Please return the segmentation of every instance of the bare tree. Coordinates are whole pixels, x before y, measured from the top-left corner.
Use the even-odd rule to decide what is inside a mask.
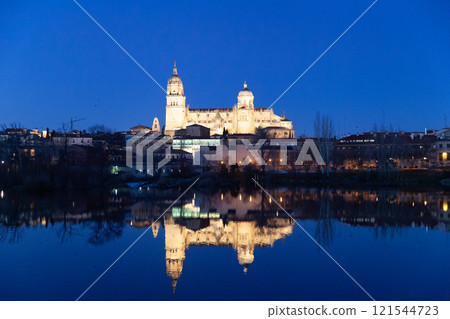
[[[112,131],[112,130],[104,125],[98,124],[96,124],[88,128],[88,132],[95,134],[106,133],[111,133]]]
[[[2,130],[11,129],[9,128],[16,129],[21,128],[23,127],[21,123],[19,122],[11,122],[9,125],[5,124],[3,124],[0,126]]]
[[[328,176],[330,165],[333,139],[335,134],[335,127],[333,122],[329,115],[322,115],[318,112],[315,119],[314,126],[315,137],[317,138],[318,147],[325,162],[325,170]]]

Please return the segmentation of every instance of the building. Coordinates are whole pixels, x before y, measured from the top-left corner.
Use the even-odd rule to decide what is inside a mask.
[[[281,128],[291,130],[293,129],[292,122],[282,116],[275,115],[272,109],[254,107],[254,96],[245,83],[243,88],[239,93],[237,99],[237,104],[230,108],[218,108],[196,109],[186,106],[186,97],[184,93],[184,88],[181,79],[178,75],[176,65],[174,65],[173,74],[170,78],[167,85],[165,134],[173,136],[176,130],[185,129],[188,125],[199,124],[209,128],[212,134],[222,134],[226,129],[230,134],[243,133],[255,134],[257,128],[267,128],[265,127]]]
[[[434,133],[437,137],[434,147],[434,154],[431,155],[436,164],[436,167],[445,167],[449,166],[450,160],[447,155],[450,153],[450,128],[446,128],[435,132]]]
[[[86,133],[82,132],[78,132],[74,131],[66,134],[64,133],[57,133],[53,136],[52,137],[53,142],[58,146],[63,146],[65,145],[70,146],[74,145],[85,146],[93,146],[93,140],[92,136]]]
[[[293,228],[293,223],[291,219],[287,218],[275,217],[268,220],[266,225],[259,225],[256,220],[231,220],[226,223],[220,218],[201,217],[179,218],[174,219],[170,214],[164,220],[165,233],[166,269],[167,275],[171,278],[174,291],[183,269],[183,264],[186,258],[185,252],[189,247],[196,246],[213,246],[232,247],[237,253],[238,264],[242,266],[244,273],[247,273],[249,266],[254,262],[254,251],[256,247],[272,247],[275,241],[284,239],[292,234]],[[202,212],[197,215],[201,216]]]
[[[339,169],[351,170],[370,169],[400,169],[425,168],[433,166],[434,162],[429,157],[433,150],[434,145],[436,141],[436,136],[428,133],[408,132],[367,132],[363,133],[346,136],[334,141],[333,153],[332,158],[333,166]]]
[[[130,129],[130,133],[134,135],[134,134],[143,133],[148,133],[152,132],[152,128],[142,125],[138,125],[131,128]],[[154,119],[157,120],[157,118]]]

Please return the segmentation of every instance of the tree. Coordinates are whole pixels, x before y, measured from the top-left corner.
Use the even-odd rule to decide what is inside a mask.
[[[335,127],[333,122],[329,115],[322,116],[319,112],[317,112],[314,124],[314,128],[315,136],[317,140],[319,150],[325,162],[325,170],[328,176],[329,172],[330,164],[332,149],[333,138],[335,134]]]
[[[99,124],[96,124],[88,128],[88,132],[92,133],[93,134],[107,133],[111,133],[112,131],[112,130],[103,125]]]

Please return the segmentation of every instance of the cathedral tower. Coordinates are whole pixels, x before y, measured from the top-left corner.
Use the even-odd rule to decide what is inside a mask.
[[[185,124],[185,118],[186,112],[184,91],[182,82],[177,72],[176,64],[174,62],[173,74],[169,80],[167,85],[166,108],[166,121],[165,134],[173,137],[175,130],[179,129],[184,128]]]
[[[252,92],[248,88],[246,82],[244,82],[244,87],[239,93],[237,98],[238,102],[237,103],[237,120],[234,125],[235,129],[235,132],[240,133],[255,133],[255,126],[254,122],[255,118],[254,113],[254,96]]]
[[[172,280],[172,285],[174,293],[175,293],[176,284],[181,275],[183,267],[183,262],[185,259],[185,257],[186,227],[176,224],[172,217],[170,215],[164,220],[165,232],[165,239],[166,261],[166,270],[167,274]]]

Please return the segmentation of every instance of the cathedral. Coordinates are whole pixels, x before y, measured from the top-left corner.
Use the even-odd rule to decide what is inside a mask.
[[[227,130],[229,134],[254,134],[257,128],[266,128],[277,131],[283,131],[283,137],[290,137],[294,135],[292,121],[287,120],[283,112],[282,116],[275,115],[272,109],[254,107],[254,96],[245,83],[242,89],[237,96],[237,104],[230,108],[219,108],[193,109],[186,105],[186,99],[182,82],[178,74],[176,65],[174,63],[173,74],[169,80],[167,85],[165,134],[173,136],[176,130],[183,129],[190,125],[195,124],[201,125],[209,128],[211,135],[220,134]]]

